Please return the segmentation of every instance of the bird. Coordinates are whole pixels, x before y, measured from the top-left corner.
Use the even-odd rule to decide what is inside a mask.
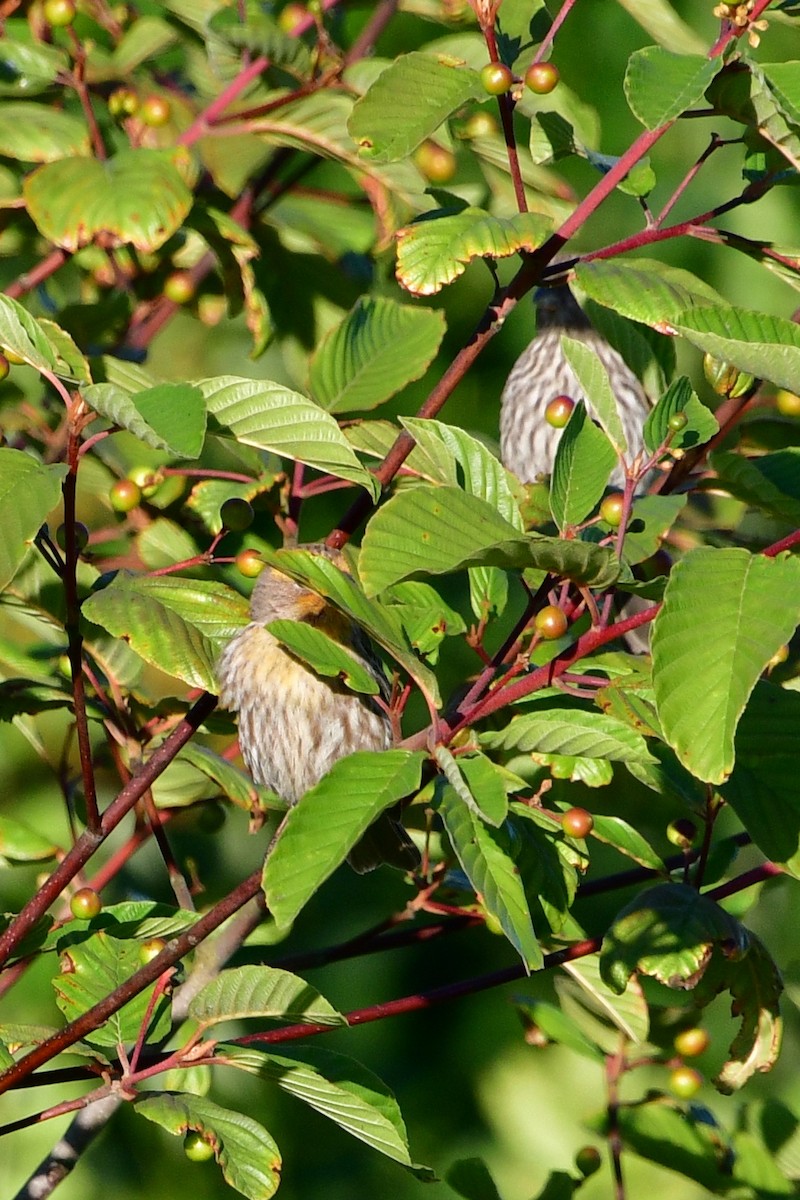
[[[523,483],[531,483],[551,474],[561,431],[547,423],[545,411],[550,401],[563,394],[577,401],[582,389],[561,347],[561,338],[565,335],[584,343],[594,351],[607,372],[616,397],[621,422],[628,446],[629,461],[643,449],[643,426],[651,406],[642,384],[620,355],[593,326],[575,299],[566,282],[550,287],[542,287],[536,291],[537,326],[535,336],[516,361],[509,374],[501,397],[500,436],[501,460]],[[624,473],[618,465],[610,481],[616,486],[624,486]],[[587,400],[587,410],[590,416],[596,416]]]
[[[223,707],[237,712],[241,756],[255,783],[268,787],[292,807],[340,760],[356,750],[384,751],[392,745],[392,727],[386,711],[372,696],[350,691],[340,679],[321,676],[279,642],[265,626],[273,620],[288,619],[311,624],[338,642],[373,678],[385,703],[389,698],[389,686],[372,642],[360,628],[322,596],[272,566],[264,567],[251,595],[250,622],[226,644],[217,662],[218,700]],[[361,874],[385,862],[404,870],[413,870],[419,863],[418,851],[400,822],[390,813],[383,813],[351,851],[348,861]],[[325,545],[312,543],[299,547],[332,560],[336,566],[350,574],[343,554]]]
[[[500,452],[502,464],[526,484],[551,475],[562,430],[549,425],[545,415],[549,402],[564,394],[577,401],[582,390],[562,348],[561,339],[565,335],[582,342],[593,350],[606,370],[616,398],[621,423],[628,447],[627,462],[631,462],[644,448],[643,427],[652,405],[640,381],[620,355],[593,326],[578,304],[567,283],[563,281],[553,286],[538,288],[534,296],[537,313],[537,326],[535,336],[513,365],[502,392],[500,419]],[[632,654],[649,651],[649,624],[625,634],[623,641]],[[636,595],[629,597],[621,607],[619,616],[631,616],[648,606]],[[610,477],[611,485],[624,487],[625,474],[619,463]],[[596,416],[588,399],[587,410],[590,416]]]

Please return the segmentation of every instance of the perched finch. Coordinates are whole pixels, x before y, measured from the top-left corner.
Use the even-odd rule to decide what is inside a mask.
[[[578,401],[582,391],[561,347],[561,338],[565,335],[583,342],[593,350],[605,368],[616,397],[621,422],[628,446],[628,463],[643,449],[643,427],[651,406],[642,384],[615,349],[596,331],[575,300],[568,286],[563,285],[539,289],[536,295],[537,319],[536,335],[514,364],[502,394],[500,424],[502,462],[525,483],[552,473],[558,442],[562,432],[548,423],[544,412],[552,400],[563,394]],[[649,645],[649,624],[628,633],[623,640],[633,653],[647,652]],[[621,615],[630,616],[648,606],[633,595],[625,603]],[[611,477],[611,484],[624,487],[624,472],[618,466]],[[594,416],[591,405],[587,403],[587,411]]]
[[[643,448],[642,429],[650,408],[650,403],[640,382],[614,348],[594,329],[574,298],[566,284],[539,290],[536,297],[537,317],[537,334],[517,360],[509,375],[502,395],[500,424],[502,462],[524,482],[533,482],[539,477],[551,474],[561,430],[552,427],[546,420],[545,411],[549,403],[558,396],[565,395],[576,401],[581,397],[581,389],[560,345],[563,334],[579,340],[594,350],[607,372],[616,396],[622,425],[628,445],[629,461]],[[624,485],[623,473],[617,468],[611,480],[617,486]],[[587,411],[593,416],[591,405],[587,403]]]
[[[313,624],[344,647],[376,680],[384,700],[388,699],[388,684],[370,641],[361,629],[315,592],[269,566],[260,575],[252,593],[249,624],[232,638],[223,651],[217,666],[220,704],[239,713],[239,749],[255,782],[267,786],[292,806],[324,776],[335,762],[357,750],[386,750],[392,742],[391,726],[385,711],[369,696],[349,691],[340,680],[320,676],[282,645],[264,626],[275,619],[289,619]],[[402,869],[413,869],[419,861],[418,852],[402,826],[385,812],[352,851],[348,862],[361,873],[385,861]],[[343,555],[323,545],[310,545],[303,548],[332,559],[342,570],[348,570]]]

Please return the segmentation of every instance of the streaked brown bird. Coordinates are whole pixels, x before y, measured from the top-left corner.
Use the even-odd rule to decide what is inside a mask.
[[[249,624],[232,638],[221,654],[217,667],[220,705],[238,712],[240,750],[255,783],[267,786],[292,806],[341,759],[357,750],[386,750],[393,740],[387,713],[369,696],[352,692],[338,679],[320,676],[291,653],[264,626],[275,619],[289,619],[312,624],[339,643],[377,682],[382,698],[388,701],[389,687],[373,646],[362,630],[317,593],[269,566],[260,575],[252,593]],[[419,853],[401,824],[385,812],[352,850],[348,861],[360,874],[386,862],[408,871],[419,864]],[[348,571],[342,554],[319,543],[301,547],[331,559],[340,569]]]
[[[566,395],[575,400],[581,397],[581,389],[561,347],[561,338],[565,335],[583,342],[595,352],[608,374],[617,399],[621,422],[628,445],[628,456],[631,460],[643,447],[642,429],[651,406],[641,383],[621,357],[595,329],[577,303],[567,284],[539,289],[536,295],[537,321],[536,335],[517,360],[509,375],[502,395],[500,425],[502,462],[524,482],[533,482],[539,477],[551,474],[561,430],[552,427],[545,418],[545,409],[556,396]],[[624,486],[624,475],[618,468],[612,477],[614,486]],[[591,405],[587,403],[588,413],[595,417]]]
[[[576,401],[583,393],[562,349],[561,338],[565,335],[583,342],[593,350],[606,370],[616,397],[621,422],[628,446],[627,461],[631,461],[643,449],[643,426],[652,406],[642,384],[620,355],[592,325],[565,284],[539,289],[536,294],[537,330],[533,339],[514,364],[502,393],[500,423],[502,461],[521,481],[529,483],[552,473],[558,442],[562,432],[548,423],[544,412],[551,401],[562,394]],[[628,633],[623,640],[632,653],[643,653],[649,649],[649,624]],[[620,615],[630,616],[643,610],[648,604],[634,595],[625,602]],[[609,481],[616,487],[624,487],[624,472],[617,466]],[[594,416],[591,404],[587,402],[587,411]]]

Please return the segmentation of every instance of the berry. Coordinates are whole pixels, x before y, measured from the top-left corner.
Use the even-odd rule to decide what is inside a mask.
[[[575,1160],[575,1165],[578,1171],[586,1178],[597,1172],[601,1166],[601,1155],[599,1150],[595,1146],[588,1145],[583,1147],[576,1153]]]
[[[585,838],[592,830],[595,824],[592,815],[585,809],[578,807],[573,807],[564,813],[561,818],[563,831],[573,838]]]
[[[552,640],[562,637],[568,628],[567,617],[561,608],[553,605],[547,605],[535,615],[534,624],[537,632],[546,640]]]
[[[442,184],[450,181],[456,173],[456,160],[454,154],[448,149],[426,139],[420,146],[416,152],[414,158],[416,165],[420,171],[430,182]]]
[[[196,290],[194,281],[189,271],[175,271],[166,278],[163,287],[163,295],[170,301],[178,305],[184,305],[193,299]]]
[[[10,363],[7,357],[0,353],[0,381],[5,380],[9,373],[10,369]]]
[[[136,466],[128,472],[128,479],[132,481],[140,488],[142,496],[146,498],[152,497],[164,481],[164,477],[159,469],[146,466]]]
[[[525,74],[524,81],[527,88],[536,94],[541,95],[548,94],[554,90],[560,80],[559,72],[556,66],[549,62],[539,62],[531,65]]]
[[[464,131],[467,137],[472,138],[481,138],[493,136],[498,130],[497,122],[490,112],[480,111],[471,115],[465,126]]]
[[[87,546],[89,539],[89,531],[86,525],[80,522],[75,522],[75,542],[78,553],[81,553]],[[62,550],[66,550],[66,528],[64,524],[60,524],[56,531],[56,541],[58,545]]]
[[[137,93],[129,88],[120,88],[112,92],[108,100],[109,111],[113,117],[128,116],[135,114],[139,106],[139,99]]]
[[[266,565],[261,558],[256,550],[252,549],[244,549],[237,554],[234,561],[237,568],[242,575],[247,578],[255,578],[260,575]]]
[[[693,821],[687,818],[681,818],[669,823],[666,832],[668,840],[677,847],[686,850],[690,849],[697,835],[697,828]]]
[[[247,500],[237,497],[229,497],[222,505],[220,509],[220,519],[223,527],[231,531],[238,532],[244,531],[252,525],[254,518],[254,510]]]
[[[776,394],[775,401],[777,410],[781,415],[789,417],[800,417],[800,395],[781,389]]]
[[[481,84],[487,93],[494,96],[503,95],[509,91],[513,82],[513,74],[509,67],[500,62],[490,62],[483,67],[480,73]]]
[[[679,1055],[684,1058],[691,1058],[703,1054],[710,1044],[710,1038],[707,1032],[700,1028],[696,1027],[684,1030],[677,1034],[674,1040],[674,1048]]]
[[[142,493],[138,485],[132,479],[119,479],[113,484],[109,492],[109,500],[113,510],[120,513],[129,513],[141,503]]]
[[[42,11],[46,21],[53,27],[65,27],[72,24],[76,15],[76,6],[73,0],[45,0]]]
[[[206,1162],[214,1156],[214,1151],[212,1146],[197,1131],[191,1130],[185,1135],[183,1143],[184,1153],[189,1160],[196,1163]]]
[[[156,957],[165,948],[166,944],[165,939],[158,937],[153,937],[141,943],[139,950],[139,959],[143,966]]]
[[[70,908],[74,918],[89,920],[99,915],[102,909],[102,902],[99,896],[92,888],[84,887],[75,892],[70,901]]]
[[[26,365],[26,360],[14,351],[8,348],[3,348],[3,354],[8,363],[12,365]]]
[[[143,100],[139,109],[139,115],[142,122],[149,127],[156,128],[164,126],[170,120],[171,108],[169,101],[163,96],[152,94]]]
[[[568,422],[575,406],[574,402],[569,396],[559,395],[549,402],[545,410],[545,419],[550,426],[557,429],[564,428]]]
[[[701,1075],[695,1069],[682,1065],[671,1072],[669,1080],[669,1087],[673,1094],[681,1099],[690,1099],[695,1096],[702,1086],[703,1080]]]
[[[612,528],[618,528],[622,522],[624,510],[624,496],[620,493],[614,493],[604,498],[600,508],[600,515],[602,520]]]
[[[278,18],[278,24],[281,30],[286,33],[292,33],[301,20],[309,14],[306,9],[302,4],[296,3],[289,3],[281,12]]]
[[[688,423],[688,419],[685,412],[681,410],[672,414],[669,418],[667,423],[670,431],[675,433],[680,432],[685,428]]]

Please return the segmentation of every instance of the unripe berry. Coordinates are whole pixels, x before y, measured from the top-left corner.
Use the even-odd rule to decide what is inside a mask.
[[[197,1163],[205,1162],[211,1159],[214,1155],[213,1147],[196,1131],[191,1130],[184,1136],[183,1146],[184,1152],[187,1158],[191,1161]]]
[[[677,1034],[674,1040],[674,1048],[679,1055],[684,1058],[691,1058],[703,1054],[710,1044],[710,1037],[706,1031],[697,1027],[684,1030]]]
[[[674,1095],[682,1099],[690,1099],[695,1096],[702,1086],[703,1080],[701,1075],[695,1069],[685,1066],[681,1066],[673,1070],[670,1075],[669,1082],[670,1089]]]
[[[594,1174],[600,1169],[602,1160],[599,1150],[593,1146],[588,1145],[583,1147],[576,1153],[575,1160],[576,1169],[586,1178]]]
[[[102,902],[99,896],[92,888],[84,887],[75,892],[70,901],[70,909],[75,918],[88,920],[98,916],[102,909]]]
[[[286,33],[291,33],[300,21],[309,14],[306,9],[302,4],[296,3],[289,3],[280,13],[278,17],[278,24],[281,30]]]
[[[220,509],[220,519],[223,527],[231,531],[238,532],[244,531],[252,525],[254,517],[253,508],[247,500],[237,497],[229,497],[222,505]]]
[[[140,488],[142,496],[146,498],[152,497],[164,481],[164,475],[159,469],[146,466],[135,466],[128,473],[128,479],[132,481]]]
[[[800,417],[800,396],[787,390],[781,389],[776,394],[775,401],[777,410],[781,415],[789,417]]]
[[[679,818],[669,824],[666,831],[668,840],[675,846],[685,850],[690,849],[697,836],[697,828],[693,821],[687,818]]]
[[[685,412],[681,410],[672,414],[668,419],[668,427],[671,432],[680,432],[685,428],[688,423],[688,419]]]
[[[600,507],[600,513],[601,519],[612,528],[618,528],[622,522],[624,511],[624,496],[620,493],[614,493],[604,498]]]
[[[432,183],[447,183],[455,176],[457,164],[454,154],[448,149],[430,140],[425,140],[415,152],[414,159],[416,165],[423,175]]]
[[[559,429],[564,428],[568,422],[576,403],[567,395],[559,395],[549,402],[545,410],[545,419],[551,427]]]
[[[486,111],[480,111],[472,114],[469,118],[464,128],[465,135],[470,138],[480,138],[489,137],[498,132],[498,127],[497,122],[490,112]]]
[[[8,358],[4,355],[0,353],[0,382],[6,379],[10,370],[10,364]]]
[[[536,94],[543,95],[548,94],[554,90],[560,80],[560,76],[557,67],[549,62],[533,63],[527,70],[524,81],[527,88]]]
[[[119,479],[113,484],[109,492],[109,501],[114,511],[121,513],[129,513],[141,503],[142,496],[141,489],[132,479]]]
[[[562,637],[568,628],[568,623],[566,615],[561,608],[549,604],[539,611],[534,618],[535,629],[543,639],[552,640]]]
[[[89,531],[86,525],[80,522],[75,522],[74,530],[75,534],[75,542],[78,553],[82,552],[87,546],[89,539]],[[66,528],[64,524],[60,524],[56,531],[56,541],[58,545],[62,550],[66,550]]]
[[[237,568],[242,575],[247,578],[255,578],[260,575],[266,565],[259,555],[257,551],[253,549],[244,549],[237,554],[234,561]]]
[[[166,278],[163,287],[163,293],[166,299],[178,305],[185,305],[193,299],[196,289],[191,273],[187,271],[175,271]]]
[[[590,834],[594,826],[593,816],[585,808],[573,807],[563,814],[561,820],[564,832],[574,838],[585,838]]]
[[[164,97],[159,95],[149,95],[142,101],[139,110],[139,116],[142,122],[149,127],[156,128],[164,126],[170,120],[171,110],[170,102]]]
[[[129,88],[120,88],[112,92],[108,99],[109,112],[115,117],[132,115],[138,110],[139,100],[137,93]]]
[[[511,88],[513,81],[513,73],[504,63],[494,61],[485,65],[480,72],[480,80],[485,91],[490,95],[497,96],[507,93]]]
[[[46,20],[53,28],[66,27],[72,24],[76,15],[76,6],[73,0],[44,0],[42,12]]]

